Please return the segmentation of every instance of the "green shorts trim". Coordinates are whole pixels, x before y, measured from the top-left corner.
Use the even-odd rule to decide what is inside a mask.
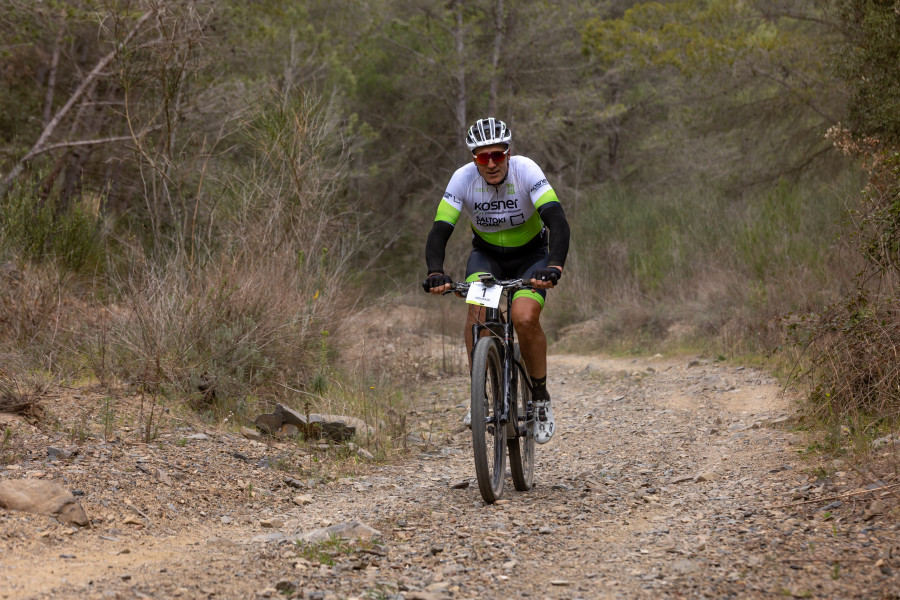
[[[514,294],[513,299],[515,300],[519,298],[530,298],[536,301],[543,307],[545,302],[545,297],[534,290],[520,290]]]
[[[514,294],[513,299],[515,300],[519,298],[530,298],[538,302],[543,308],[545,301],[544,296],[535,290],[519,290]],[[481,271],[470,274],[466,278],[466,282],[477,282],[482,274],[489,274],[485,271]]]

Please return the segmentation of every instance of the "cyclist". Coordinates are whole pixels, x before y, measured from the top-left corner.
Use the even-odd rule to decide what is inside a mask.
[[[511,131],[503,121],[492,117],[478,120],[468,129],[465,142],[473,154],[473,161],[458,169],[452,176],[437,210],[435,221],[426,241],[427,286],[432,294],[440,294],[450,289],[451,278],[443,271],[446,245],[461,213],[465,212],[471,221],[473,246],[466,268],[466,281],[477,281],[480,273],[489,273],[499,279],[526,278],[535,289],[519,291],[515,294],[512,306],[513,321],[521,343],[521,351],[533,383],[533,398],[536,410],[535,441],[546,444],[555,433],[555,422],[546,383],[546,337],[539,320],[548,288],[553,288],[562,275],[569,244],[569,228],[562,206],[539,166],[529,158],[510,154]],[[484,308],[470,305],[465,332],[465,341],[470,359],[473,345],[472,326],[484,318]],[[464,421],[470,427],[470,413]]]

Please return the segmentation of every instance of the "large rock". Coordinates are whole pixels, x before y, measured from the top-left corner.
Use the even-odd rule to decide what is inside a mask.
[[[340,423],[350,428],[354,429],[357,435],[366,435],[364,434],[374,435],[375,431],[375,428],[366,424],[366,422],[361,419],[355,417],[343,415],[339,415],[321,414],[323,415],[316,415],[320,417],[326,422],[335,423]]]
[[[346,540],[351,540],[358,539],[367,540],[381,537],[381,532],[369,526],[357,521],[337,524],[329,527],[314,530],[300,534],[296,539],[311,543],[315,543],[327,540],[333,537],[339,537]]]
[[[319,423],[321,429],[322,437],[329,440],[339,443],[352,439],[356,432],[356,428],[352,426],[348,426],[344,421],[325,421],[323,417],[323,421]]]
[[[374,434],[374,428],[367,426],[365,422],[358,418],[341,415],[317,414],[310,414],[309,417],[281,404],[277,404],[273,414],[276,418],[280,418],[283,423],[295,426],[306,438],[311,439],[325,438],[339,443],[350,439],[358,433]]]
[[[278,403],[272,413],[282,420],[283,423],[295,426],[302,433],[307,437],[318,437],[312,433],[319,430],[311,425],[316,422],[314,415],[310,415],[309,421],[305,415],[304,415],[295,410]]]
[[[258,429],[264,433],[275,435],[279,432],[283,424],[282,417],[277,412],[273,414],[263,414],[258,416],[255,420],[255,424]]]
[[[71,523],[81,526],[86,526],[90,523],[87,515],[71,493],[65,487],[49,481],[28,479],[14,479],[0,482],[0,507],[13,510],[53,516],[63,523]]]

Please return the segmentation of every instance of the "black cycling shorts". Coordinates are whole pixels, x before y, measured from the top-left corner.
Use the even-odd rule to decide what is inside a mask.
[[[474,247],[466,265],[466,282],[478,281],[480,273],[489,273],[498,279],[531,279],[532,274],[536,269],[547,268],[549,257],[549,251],[544,247],[523,256],[514,258],[498,258]],[[544,305],[547,290],[522,290],[515,293],[514,298],[529,297]]]

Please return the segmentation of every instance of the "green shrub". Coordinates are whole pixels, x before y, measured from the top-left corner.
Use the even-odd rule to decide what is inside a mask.
[[[749,191],[739,200],[707,188],[666,195],[643,195],[612,185],[568,213],[573,231],[573,248],[564,283],[553,295],[550,306],[560,302],[567,307],[565,318],[556,317],[553,325],[560,327],[595,317],[608,322],[598,327],[595,346],[646,349],[665,343],[671,328],[688,333],[678,336],[680,343],[705,340],[721,347],[743,345],[764,353],[777,339],[774,317],[799,306],[821,306],[835,297],[839,285],[853,268],[839,263],[843,256],[836,244],[843,195],[859,184],[857,178],[849,176],[830,184],[780,182],[770,190]]]
[[[86,207],[87,202],[78,202],[66,207],[60,207],[54,193],[43,199],[37,194],[37,181],[30,184],[18,185],[0,200],[0,248],[6,254],[30,261],[55,261],[69,271],[76,272],[93,273],[103,266],[105,252],[102,219]]]

